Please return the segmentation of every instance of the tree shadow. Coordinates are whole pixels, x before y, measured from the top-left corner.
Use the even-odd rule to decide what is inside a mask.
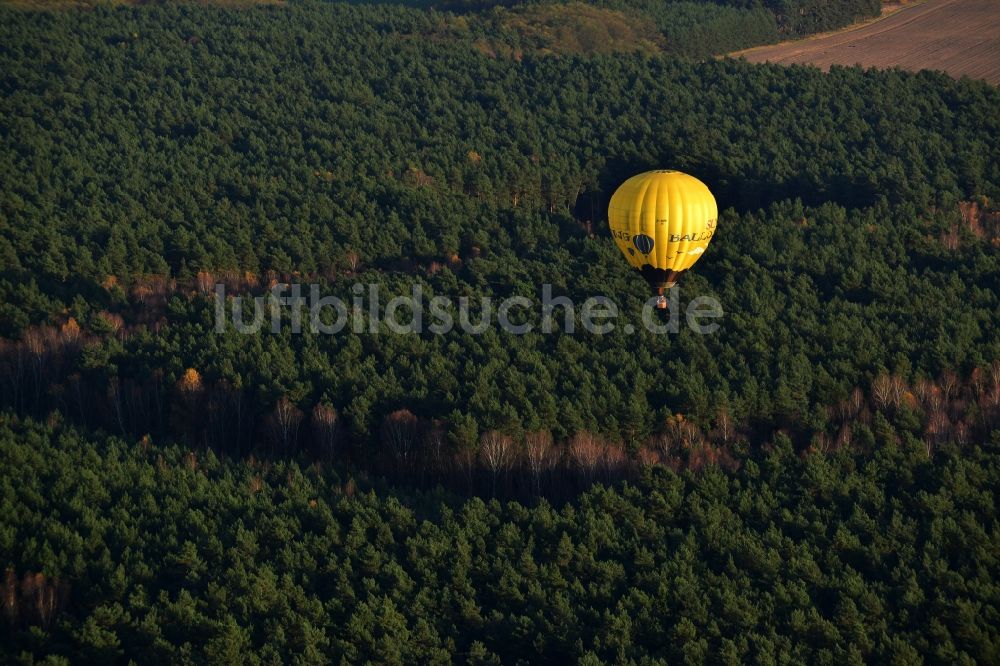
[[[849,210],[868,207],[875,204],[879,195],[878,184],[871,179],[843,174],[832,174],[820,179],[804,174],[778,181],[763,173],[737,174],[727,172],[716,163],[677,156],[666,156],[656,163],[622,157],[610,157],[599,173],[596,185],[581,192],[572,208],[572,215],[581,222],[592,221],[595,225],[606,223],[608,205],[615,190],[629,177],[645,171],[662,168],[673,168],[696,177],[707,185],[715,197],[720,210],[733,209],[740,215],[766,209],[778,202],[797,199],[807,206],[814,207],[827,203],[834,203]]]

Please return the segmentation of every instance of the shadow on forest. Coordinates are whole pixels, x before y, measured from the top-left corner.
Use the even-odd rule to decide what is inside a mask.
[[[806,206],[814,207],[827,203],[834,203],[849,210],[873,206],[878,198],[877,184],[868,179],[853,178],[843,174],[832,175],[820,182],[803,175],[777,182],[763,174],[740,175],[724,172],[718,164],[675,157],[666,157],[655,165],[619,157],[609,158],[598,176],[597,187],[588,189],[580,194],[572,208],[572,215],[579,221],[605,221],[610,197],[626,178],[645,171],[661,168],[666,165],[692,175],[706,183],[715,197],[720,211],[731,208],[741,215],[767,209],[777,202],[799,199]]]
[[[80,298],[92,306],[104,308],[109,306],[109,293],[104,287],[93,279],[82,275],[72,274],[63,279],[41,272],[35,273],[23,270],[6,269],[0,271],[0,284],[7,283],[18,288],[10,293],[20,317],[4,317],[0,323],[0,337],[16,339],[22,335],[24,330],[31,322],[27,320],[27,315],[36,309],[38,315],[50,315],[46,310],[48,304],[41,298],[56,300],[66,304]]]

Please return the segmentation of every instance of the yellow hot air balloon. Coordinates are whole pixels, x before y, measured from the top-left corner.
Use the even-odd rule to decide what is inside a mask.
[[[692,176],[674,170],[656,170],[642,173],[629,178],[617,189],[610,201],[608,215],[610,229],[616,243],[628,261],[650,284],[658,295],[657,307],[666,308],[664,290],[673,287],[679,276],[698,260],[715,234],[718,214],[716,201],[706,185]]]

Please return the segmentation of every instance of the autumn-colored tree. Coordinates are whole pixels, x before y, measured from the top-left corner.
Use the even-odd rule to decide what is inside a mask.
[[[75,318],[69,317],[60,327],[60,335],[62,346],[69,351],[75,351],[82,338],[82,333],[80,325]]]
[[[192,441],[197,440],[202,425],[203,399],[205,388],[200,372],[193,368],[187,368],[175,384],[177,399],[173,404],[173,408],[171,416],[176,429]]]
[[[541,494],[542,481],[543,477],[556,463],[557,455],[553,445],[553,439],[550,432],[545,430],[528,432],[525,437],[524,461],[532,480],[533,489],[536,494]]]
[[[584,480],[593,480],[602,458],[604,445],[599,435],[586,431],[579,431],[573,435],[569,443],[569,454],[571,463]]]
[[[410,471],[419,441],[419,420],[413,413],[406,409],[399,409],[387,415],[383,420],[380,431],[380,437],[388,458],[385,463],[388,468],[398,470],[404,473]]]
[[[949,439],[951,428],[951,424],[947,417],[946,413],[941,408],[929,413],[924,435],[927,454],[931,456],[933,449]]]
[[[17,578],[13,568],[8,568],[5,575],[2,589],[0,589],[0,608],[6,621],[12,625],[16,624],[19,616],[19,608],[17,596]]]
[[[604,480],[608,483],[612,483],[629,475],[630,469],[630,460],[625,451],[624,447],[620,442],[612,441],[606,441],[601,455],[600,464],[601,470]]]
[[[997,359],[988,367],[987,372],[994,388],[1000,387],[1000,359]]]
[[[647,445],[640,448],[637,454],[637,461],[641,466],[646,467],[657,465],[661,465],[665,462],[659,450],[654,446]]]
[[[178,389],[182,394],[191,395],[199,395],[204,388],[200,373],[195,368],[188,368],[182,375],[177,384]]]
[[[839,450],[844,449],[850,446],[852,437],[852,429],[850,423],[844,423],[838,430],[834,443],[834,450]]]
[[[50,579],[42,573],[25,573],[20,582],[18,606],[22,620],[29,624],[36,624],[47,629],[52,623],[59,611],[65,606],[69,592],[69,585],[56,578]]]
[[[979,367],[975,367],[970,374],[969,383],[973,392],[973,396],[977,399],[981,397],[987,381],[986,373]]]
[[[24,334],[23,342],[30,360],[32,394],[32,404],[35,408],[39,405],[43,388],[47,382],[49,362],[53,345],[53,333],[48,327],[38,327],[34,326],[27,329]]]
[[[153,293],[152,288],[148,284],[141,282],[134,285],[130,292],[131,299],[141,305],[146,305],[146,301]]]
[[[211,293],[214,289],[217,281],[214,275],[209,271],[200,271],[196,274],[195,283],[196,289],[203,294]]]
[[[674,428],[669,424],[661,431],[656,433],[650,437],[646,447],[656,452],[656,457],[661,463],[665,463],[669,460],[674,457],[675,442],[674,438],[675,434]]]
[[[334,457],[340,437],[340,426],[337,412],[333,407],[323,403],[317,403],[313,408],[310,415],[310,424],[312,429],[313,439],[321,455],[329,459]]]

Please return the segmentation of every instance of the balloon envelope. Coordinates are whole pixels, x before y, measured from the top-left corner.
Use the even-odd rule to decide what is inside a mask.
[[[716,201],[706,185],[692,176],[673,170],[657,170],[642,173],[628,179],[616,190],[610,201],[608,215],[610,229],[616,243],[628,261],[655,289],[672,288],[678,276],[693,265],[704,252],[715,233],[718,214]]]

